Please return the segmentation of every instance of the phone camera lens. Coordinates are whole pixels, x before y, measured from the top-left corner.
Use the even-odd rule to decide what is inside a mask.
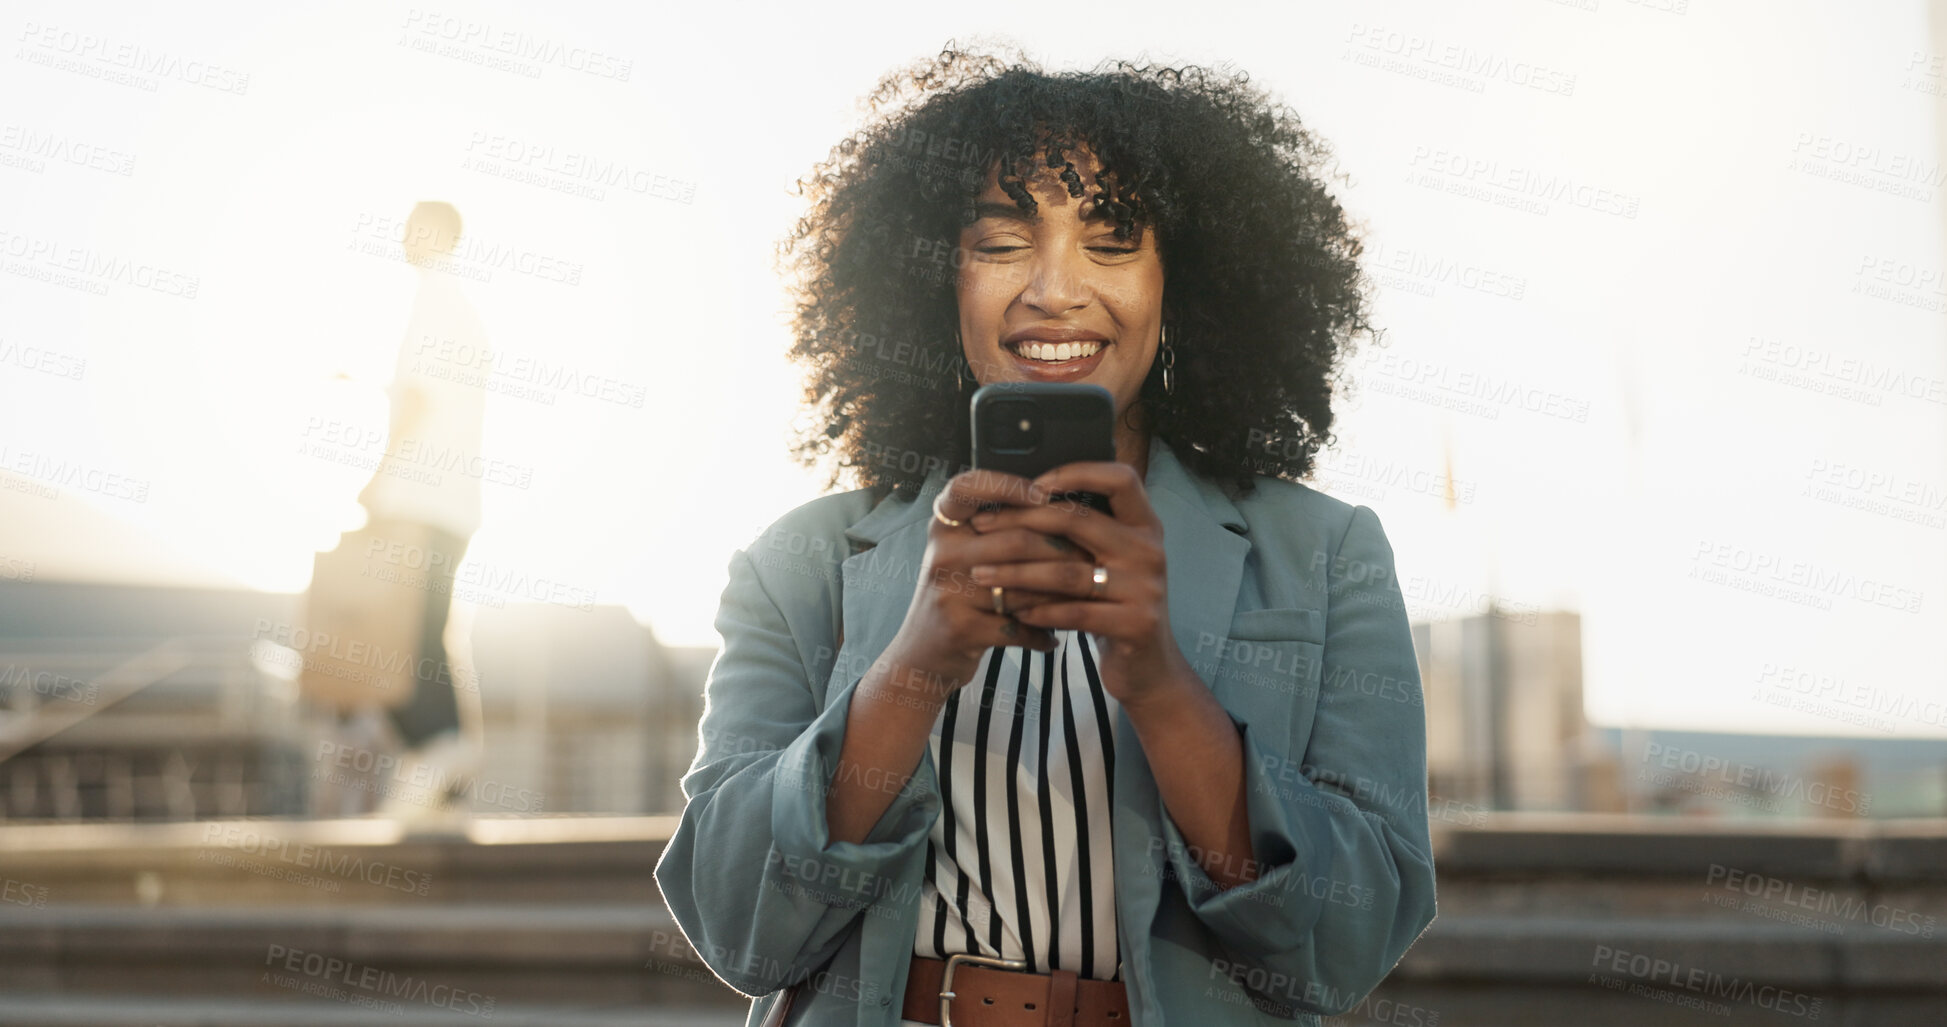
[[[989,444],[995,452],[1022,454],[1034,452],[1042,440],[1042,428],[1038,420],[1035,401],[1026,399],[1008,399],[995,402],[988,409],[988,414],[983,422],[990,439]]]

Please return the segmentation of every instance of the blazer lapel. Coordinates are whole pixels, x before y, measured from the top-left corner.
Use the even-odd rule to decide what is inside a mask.
[[[1152,439],[1145,489],[1163,525],[1169,606],[1174,633],[1182,653],[1208,685],[1213,682],[1218,661],[1218,643],[1227,638],[1238,598],[1244,560],[1251,547],[1244,518],[1219,487],[1192,476],[1165,443]]]
[[[857,551],[841,563],[843,621],[834,636],[842,639],[835,669],[861,676],[897,633],[917,587],[919,568],[927,540],[925,522],[931,515],[932,501],[945,485],[946,473],[937,467],[925,482],[917,501],[888,496],[844,533]],[[852,654],[870,654],[862,661]]]
[[[1192,476],[1161,439],[1152,439],[1144,489],[1163,526],[1170,615],[1175,637],[1183,655],[1207,686],[1213,684],[1220,661],[1217,646],[1227,635],[1238,597],[1244,560],[1251,547],[1242,515],[1219,488]],[[1155,842],[1163,837],[1161,802],[1153,774],[1131,722],[1125,715],[1117,721],[1113,830],[1117,867],[1115,878],[1119,937],[1125,966],[1147,981],[1150,923],[1160,901],[1165,854]],[[1146,861],[1148,872],[1135,872]]]

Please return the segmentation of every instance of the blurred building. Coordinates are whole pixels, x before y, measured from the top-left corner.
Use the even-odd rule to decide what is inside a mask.
[[[658,813],[681,810],[680,779],[695,751],[703,681],[715,649],[664,646],[622,607],[598,606],[589,611],[557,604],[513,604],[479,610],[473,627],[473,655],[480,668],[482,707],[490,777],[541,797],[540,809],[518,809],[523,800],[496,799],[491,791],[476,790],[473,805],[477,811]]]
[[[315,775],[332,769],[321,747],[342,736],[333,713],[303,700],[295,684],[296,653],[269,640],[298,617],[302,596],[247,591],[50,582],[0,582],[0,820],[175,820],[311,814]],[[480,813],[660,813],[681,809],[680,777],[694,754],[703,680],[714,649],[666,647],[621,607],[571,608],[542,602],[480,608],[472,626],[486,761],[465,803]]]
[[[256,618],[286,616],[290,597],[207,590],[39,582],[0,584],[0,815],[10,819],[178,819],[299,814],[305,811],[308,739],[294,685],[261,660],[250,642]]]
[[[1426,706],[1430,795],[1447,801],[1498,810],[1576,810],[1619,808],[1613,791],[1613,759],[1595,746],[1583,707],[1580,619],[1576,613],[1492,610],[1484,614],[1412,625]]]
[[[1430,810],[1438,818],[1443,810],[1622,812],[1738,818],[1884,818],[1947,815],[1947,740],[1891,737],[1898,725],[1883,726],[1889,736],[1804,736],[1653,729],[1598,728],[1584,714],[1579,615],[1567,612],[1495,610],[1479,615],[1412,625],[1425,699]]]
[[[1808,735],[1767,735],[1658,729],[1599,728],[1596,743],[1617,762],[1628,812],[1738,819],[1803,818],[1837,819],[1939,817],[1947,814],[1947,739]]]

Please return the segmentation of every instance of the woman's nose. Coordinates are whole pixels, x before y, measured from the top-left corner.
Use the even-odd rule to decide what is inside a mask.
[[[1028,278],[1020,297],[1022,302],[1052,315],[1059,315],[1087,305],[1091,292],[1085,271],[1074,266],[1072,260],[1043,251],[1036,254],[1032,262]]]

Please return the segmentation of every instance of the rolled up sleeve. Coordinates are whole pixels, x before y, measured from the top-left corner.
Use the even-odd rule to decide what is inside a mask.
[[[865,908],[890,893],[898,868],[921,848],[941,803],[929,761],[901,788],[880,820],[861,842],[832,842],[825,809],[854,691],[864,669],[832,682],[837,692],[821,711],[816,703],[804,649],[746,552],[734,553],[716,624],[724,645],[708,675],[698,754],[681,782],[688,803],[656,868],[655,877],[676,922],[706,965],[739,992],[758,996],[802,980],[832,957]],[[818,611],[806,611],[801,618],[811,624]]]
[[[1391,548],[1373,510],[1359,506],[1329,563],[1328,608],[1318,704],[1308,739],[1270,740],[1241,724],[1247,806],[1257,878],[1226,889],[1214,884],[1167,813],[1162,817],[1166,859],[1194,914],[1227,949],[1229,974],[1276,1006],[1330,1016],[1351,1009],[1382,981],[1435,916],[1435,884],[1426,808],[1425,726],[1420,678]],[[1295,767],[1279,754],[1302,753]]]

